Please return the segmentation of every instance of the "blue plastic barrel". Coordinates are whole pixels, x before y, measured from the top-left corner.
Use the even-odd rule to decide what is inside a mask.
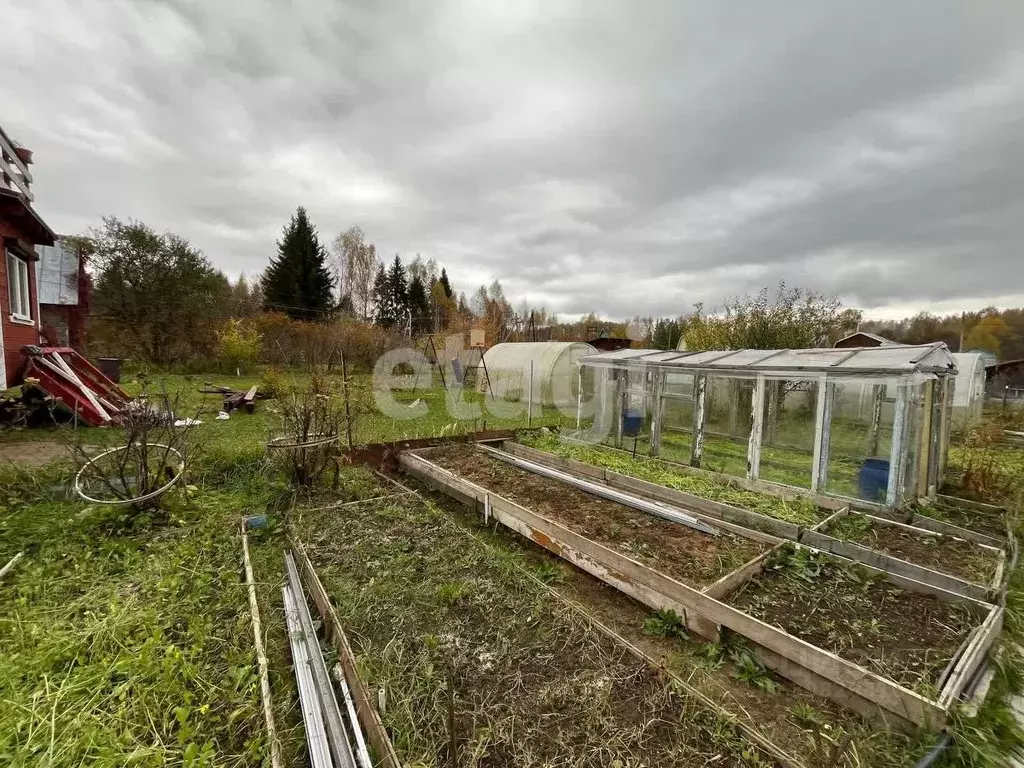
[[[623,435],[627,437],[633,437],[638,435],[643,425],[644,417],[643,411],[638,409],[626,409],[624,413],[623,424]]]
[[[864,460],[860,469],[858,478],[859,486],[859,498],[870,501],[884,501],[887,493],[890,468],[890,461],[883,459],[869,458]]]

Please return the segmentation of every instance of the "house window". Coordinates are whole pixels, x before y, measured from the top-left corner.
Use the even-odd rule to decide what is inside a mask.
[[[7,259],[8,281],[11,311],[13,319],[31,321],[32,317],[29,284],[29,266],[27,262],[12,254],[8,254]]]

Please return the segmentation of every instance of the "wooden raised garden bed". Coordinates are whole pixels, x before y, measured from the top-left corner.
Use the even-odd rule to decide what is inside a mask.
[[[903,524],[894,520],[852,511],[845,506],[813,526],[801,526],[756,512],[705,498],[508,441],[501,446],[510,453],[525,459],[670,504],[703,517],[720,519],[814,547],[855,561],[978,600],[990,600],[999,589],[1005,555],[1001,550],[978,542]],[[854,532],[851,520],[859,526]],[[959,571],[951,565],[960,564]]]
[[[478,447],[469,445],[425,450],[417,454],[450,473],[532,510],[598,544],[697,589],[716,595],[730,588],[734,573],[759,562],[781,540],[721,522],[716,536],[587,493],[555,480],[512,466]],[[696,633],[717,640],[717,628],[692,616],[687,625]]]
[[[898,681],[829,650],[730,604],[730,594],[742,597],[750,581],[760,576],[767,563],[774,566],[782,548],[760,549],[753,559],[708,584],[716,574],[700,558],[694,561],[699,572],[683,573],[677,564],[669,574],[658,567],[665,559],[659,538],[648,541],[647,563],[587,536],[593,528],[578,531],[572,521],[580,519],[594,527],[601,521],[569,516],[555,507],[564,494],[544,494],[537,485],[529,489],[520,476],[509,482],[504,469],[493,469],[495,459],[469,453],[446,461],[449,469],[434,461],[443,457],[407,452],[398,457],[403,470],[471,506],[654,609],[674,609],[699,635],[713,636],[707,629],[723,627],[754,642],[764,663],[800,685],[865,714],[879,714],[893,721],[939,729],[1001,628],[1003,609],[918,582],[861,565],[857,566],[864,582],[879,595],[914,593],[934,608],[929,616],[940,615],[940,604],[951,604],[955,613],[971,617],[946,637],[944,665],[950,667],[938,686],[929,666],[916,685],[925,693],[907,687],[908,673]],[[544,513],[532,507],[533,502],[543,506]],[[517,494],[517,500],[506,497],[504,493]],[[713,594],[707,592],[712,585],[718,585]],[[461,475],[465,469],[474,480]]]
[[[1002,549],[866,514],[849,511],[837,515],[822,526],[818,535],[809,532],[800,539],[803,543],[873,565],[879,565],[855,551],[865,548],[888,556],[889,570],[955,592],[979,599],[988,599],[998,591],[1002,577],[1005,555]],[[833,546],[822,533],[841,541],[843,546]]]
[[[999,542],[1005,542],[1008,536],[1007,515],[1006,510],[1001,507],[949,496],[939,495],[932,506],[921,510],[922,513],[965,530],[988,537]]]
[[[317,606],[336,623],[343,623],[360,673],[401,765],[485,765],[500,768],[527,765],[554,765],[577,768],[599,765],[718,766],[781,765],[741,735],[728,745],[715,739],[715,712],[626,648],[605,635],[472,537],[437,508],[405,498],[350,505],[344,512],[295,510],[294,533],[318,577]]]

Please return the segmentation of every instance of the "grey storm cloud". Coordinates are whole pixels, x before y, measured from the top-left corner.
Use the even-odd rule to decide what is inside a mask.
[[[36,153],[36,207],[59,232],[81,232],[111,214],[180,233],[231,274],[256,274],[265,267],[281,228],[297,205],[306,205],[325,239],[358,222],[381,252],[433,257],[446,266],[461,290],[499,278],[508,294],[568,315],[594,311],[616,317],[675,314],[783,280],[834,293],[869,312],[1024,302],[1024,3],[946,1],[845,3],[796,0],[771,4],[664,1],[427,2],[204,0],[37,0],[7,9],[0,124]]]

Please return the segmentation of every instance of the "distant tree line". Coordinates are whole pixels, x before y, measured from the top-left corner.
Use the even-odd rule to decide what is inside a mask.
[[[924,312],[900,321],[866,321],[860,310],[844,308],[836,298],[780,284],[777,288],[730,299],[710,313],[700,304],[688,315],[658,318],[637,316],[623,323],[589,313],[572,322],[562,322],[543,308],[522,302],[515,309],[497,280],[477,288],[470,297],[455,291],[448,270],[432,258],[392,256],[386,263],[358,226],[349,227],[325,246],[305,209],[300,207],[285,225],[267,266],[259,278],[231,280],[185,239],[173,233],[158,233],[143,223],[110,217],[87,236],[74,239],[88,257],[94,285],[91,302],[90,335],[105,351],[164,364],[211,356],[228,319],[248,321],[271,311],[295,321],[319,324],[345,321],[375,327],[388,334],[418,337],[428,333],[460,332],[472,327],[485,328],[488,344],[509,340],[587,340],[599,336],[627,336],[639,345],[674,350],[682,343],[688,350],[830,346],[841,337],[858,330],[874,332],[905,344],[943,341],[953,350],[985,349],[1004,359],[1024,358],[1024,309],[990,309],[940,317]]]
[[[925,312],[897,321],[865,321],[860,329],[882,335],[900,343],[920,344],[938,341],[945,342],[954,352],[981,349],[992,353],[1002,360],[1024,359],[1024,308],[999,309],[992,307],[977,311],[939,316]]]

